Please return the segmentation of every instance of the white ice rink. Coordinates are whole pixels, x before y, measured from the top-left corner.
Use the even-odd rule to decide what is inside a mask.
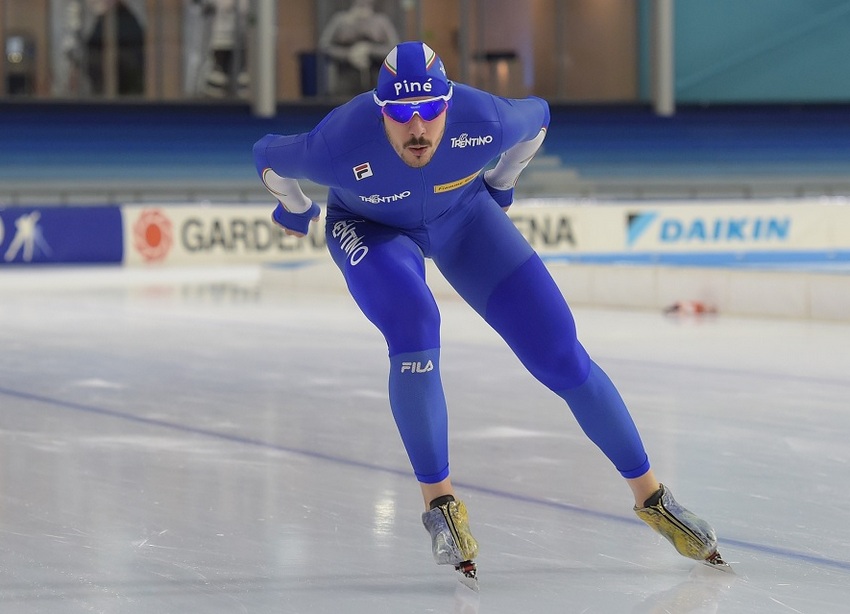
[[[656,312],[575,308],[580,338],[621,390],[639,426],[657,473],[680,501],[713,523],[734,576],[688,561],[635,518],[628,489],[602,455],[583,437],[564,404],[534,381],[498,339],[461,301],[443,295],[443,367],[450,412],[453,477],[481,546],[479,595],[459,585],[452,570],[434,565],[421,519],[421,499],[386,404],[386,346],[342,289],[320,292],[270,282],[262,268],[233,269],[123,271],[119,269],[8,269],[0,272],[0,608],[13,614],[423,613],[838,613],[850,610],[850,323],[725,317],[671,319]]]

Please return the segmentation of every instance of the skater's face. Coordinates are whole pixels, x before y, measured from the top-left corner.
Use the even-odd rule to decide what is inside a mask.
[[[387,137],[396,152],[407,165],[416,168],[422,167],[430,162],[444,134],[446,122],[447,101],[431,98],[420,97],[401,100],[388,109],[389,104],[383,107],[383,122]]]

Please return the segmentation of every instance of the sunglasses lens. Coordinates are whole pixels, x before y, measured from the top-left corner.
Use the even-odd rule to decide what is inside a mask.
[[[434,120],[437,117],[448,107],[448,102],[442,99],[433,100],[409,103],[395,104],[386,104],[383,108],[383,113],[391,119],[399,123],[406,123],[410,121],[417,112],[425,122]]]

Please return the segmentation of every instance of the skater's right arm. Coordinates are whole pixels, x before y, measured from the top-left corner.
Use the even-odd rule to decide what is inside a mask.
[[[266,189],[277,199],[278,203],[272,215],[273,221],[284,229],[285,233],[294,236],[306,236],[311,220],[319,219],[320,207],[304,194],[297,179],[307,177],[313,178],[310,173],[308,151],[308,134],[292,135],[283,135],[269,134],[255,143],[253,150],[256,169]],[[321,181],[321,177],[317,175],[316,180]]]

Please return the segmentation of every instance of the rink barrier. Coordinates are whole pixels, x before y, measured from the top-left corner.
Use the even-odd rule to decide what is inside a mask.
[[[571,304],[660,309],[676,301],[697,300],[715,305],[721,313],[850,320],[850,202],[840,198],[698,201],[624,201],[524,200],[513,205],[509,215],[548,264]],[[304,240],[285,235],[270,219],[271,205],[218,205],[163,203],[83,207],[0,207],[0,264],[22,266],[42,264],[119,263],[129,267],[262,264],[269,279],[316,289],[344,288],[325,248],[322,224],[314,224]],[[433,271],[429,278],[437,293],[453,294]]]
[[[820,320],[850,321],[850,274],[721,268],[569,263],[557,260],[547,262],[549,270],[571,306],[658,310],[660,314],[677,302],[698,302],[715,310],[722,315],[792,318]],[[286,293],[302,291],[317,292],[345,292],[345,283],[335,265],[329,259],[302,266],[279,264],[265,266],[261,274],[262,286]],[[433,293],[440,300],[454,300],[458,296],[428,260],[426,274]]]
[[[123,227],[121,208],[116,206],[80,207],[14,207],[0,208],[0,264],[103,263],[121,263],[123,259]]]

